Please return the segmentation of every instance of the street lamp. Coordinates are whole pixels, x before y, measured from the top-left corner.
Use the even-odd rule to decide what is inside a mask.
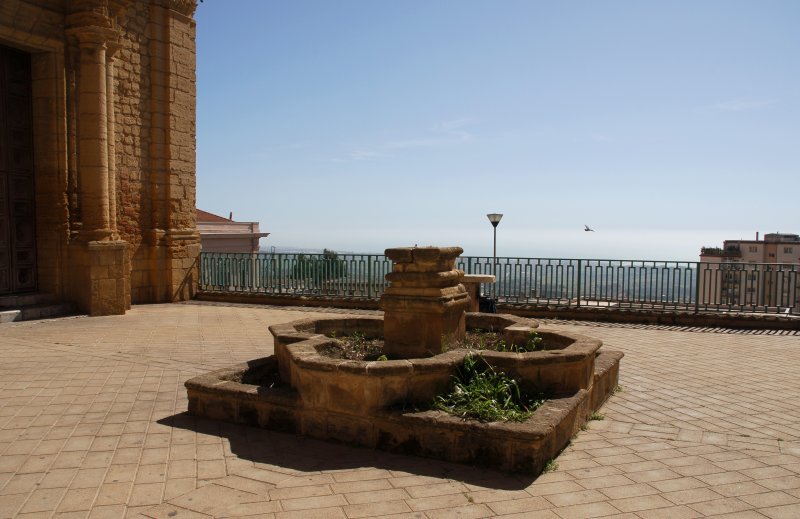
[[[497,268],[496,255],[496,231],[497,227],[503,216],[503,214],[495,213],[491,213],[486,215],[493,227],[494,234],[493,247],[493,266],[492,273],[495,277],[495,282],[493,286],[493,297],[496,305],[496,295],[498,279],[496,273]]]

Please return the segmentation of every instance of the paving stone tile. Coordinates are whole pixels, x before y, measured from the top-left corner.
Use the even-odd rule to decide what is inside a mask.
[[[795,504],[771,507],[759,510],[760,513],[771,519],[794,519],[800,516],[800,503]]]
[[[17,516],[17,510],[21,507],[28,497],[28,494],[13,494],[9,495],[0,495],[0,517],[4,519],[11,518]]]
[[[360,504],[409,499],[412,497],[403,489],[389,489],[387,490],[378,490],[362,492],[347,493],[343,495],[350,504]]]
[[[758,484],[771,490],[778,490],[795,489],[800,488],[800,477],[796,476],[785,476],[781,477],[764,479],[758,479]]]
[[[275,513],[275,519],[347,519],[346,515],[342,508],[338,507],[327,507],[325,508],[297,510],[279,512]]]
[[[642,519],[692,519],[702,517],[700,513],[686,506],[671,506],[671,507],[647,510],[638,511],[636,515]]]
[[[348,504],[344,496],[340,495],[329,495],[325,496],[319,496],[280,500],[280,503],[283,509],[287,511],[310,510],[334,507],[340,507]],[[413,503],[409,505],[414,509]]]
[[[148,509],[142,513],[143,516],[154,519],[170,518],[191,519],[212,519],[211,515],[204,514],[174,506],[166,503]]]
[[[220,485],[250,493],[262,496],[268,496],[268,492],[273,486],[273,485],[256,480],[244,478],[237,475],[227,476],[227,477],[215,480],[214,484]],[[194,478],[187,478],[188,480],[192,480]]]
[[[724,499],[694,503],[686,506],[688,506],[706,516],[726,514],[752,509],[752,505],[749,504],[736,498],[726,498]]]
[[[468,491],[464,494],[470,502],[479,503],[490,503],[498,501],[503,501],[519,499],[528,499],[530,495],[523,490],[510,490],[492,489],[490,490]]]
[[[557,507],[564,507],[581,504],[603,501],[607,499],[607,497],[604,493],[594,490],[582,490],[556,494],[549,494],[545,498]]]
[[[796,504],[798,503],[798,499],[792,495],[779,491],[773,491],[771,492],[767,492],[748,495],[738,495],[737,498],[758,508],[767,508],[781,505]]]
[[[270,498],[274,500],[289,499],[318,496],[325,496],[332,495],[333,493],[331,486],[326,484],[327,485],[316,485],[298,486],[277,488],[273,488],[267,491]]]
[[[546,509],[553,508],[552,503],[542,497],[529,497],[527,498],[516,499],[505,501],[500,501],[487,503],[487,506],[494,512],[499,515],[503,515],[521,513],[529,513]]]
[[[533,496],[545,496],[570,492],[579,492],[585,490],[579,484],[573,481],[563,481],[559,482],[539,484],[535,484],[527,489],[527,492]]]
[[[608,503],[623,512],[639,512],[647,510],[670,507],[675,504],[658,495],[648,495],[608,501]]]
[[[356,519],[364,517],[389,516],[394,514],[409,513],[413,511],[403,500],[398,501],[387,501],[376,503],[357,504],[344,506],[343,511],[349,519]]]
[[[74,489],[68,490],[57,507],[57,511],[60,512],[89,511],[97,494],[97,489],[93,488],[85,488],[81,489]]]
[[[607,502],[597,502],[592,503],[568,506],[554,510],[557,516],[563,519],[581,519],[612,516],[619,513],[619,510]]]
[[[52,489],[38,489],[33,491],[19,512],[24,513],[48,511],[54,511],[65,493],[65,489],[61,488],[56,488]]]
[[[790,471],[781,467],[763,467],[759,468],[756,468],[740,470],[741,473],[756,480],[795,475]]]
[[[447,519],[456,518],[473,519],[490,517],[494,516],[492,512],[486,505],[480,504],[473,504],[454,508],[431,510],[427,511],[426,514],[430,519]]]
[[[161,503],[163,495],[164,485],[163,483],[143,483],[139,484],[134,484],[128,502],[128,506],[136,506],[153,505]]]

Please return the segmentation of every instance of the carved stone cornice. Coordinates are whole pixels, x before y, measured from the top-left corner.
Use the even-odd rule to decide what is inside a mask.
[[[192,17],[197,7],[197,0],[167,0],[166,5],[169,9],[176,11],[184,15]]]

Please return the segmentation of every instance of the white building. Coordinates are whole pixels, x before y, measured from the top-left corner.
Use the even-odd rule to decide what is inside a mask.
[[[757,233],[755,240],[726,240],[721,248],[713,247],[705,247],[701,249],[698,277],[698,295],[701,304],[710,305],[761,307],[776,309],[792,308],[800,311],[800,236],[796,234],[766,233],[762,241]]]
[[[200,235],[202,252],[259,253],[259,244],[260,238],[268,237],[269,233],[260,233],[259,222],[235,222],[231,217],[227,218],[197,209],[197,228]]]

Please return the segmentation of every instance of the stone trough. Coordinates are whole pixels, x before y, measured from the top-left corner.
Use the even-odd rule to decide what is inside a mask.
[[[301,320],[269,327],[274,337],[274,355],[190,379],[186,384],[191,414],[333,441],[459,462],[478,463],[506,470],[539,473],[612,393],[618,381],[619,352],[600,351],[602,341],[581,335],[539,328],[537,322],[509,315],[472,313],[462,311],[469,298],[458,287],[458,275],[420,276],[420,266],[412,264],[415,249],[401,250],[409,260],[403,273],[413,272],[414,276],[394,276],[393,289],[382,302],[386,313],[383,317],[345,316]],[[469,354],[479,354],[490,366],[519,380],[522,391],[549,394],[548,400],[524,423],[466,421],[438,410],[428,410],[435,396],[447,392],[455,372]],[[535,330],[547,346],[545,350],[525,353],[447,349],[448,342],[462,338],[467,330],[490,330],[500,334],[506,343],[521,344]],[[393,360],[359,361],[333,358],[321,352],[337,347],[337,338],[358,332],[368,338],[383,338]],[[460,249],[425,249],[421,252],[440,270],[451,266]],[[427,284],[432,278],[438,287],[425,286],[425,300],[414,299],[414,284],[421,280]],[[425,324],[426,316],[440,316],[451,325]],[[411,356],[401,355],[411,349]]]

